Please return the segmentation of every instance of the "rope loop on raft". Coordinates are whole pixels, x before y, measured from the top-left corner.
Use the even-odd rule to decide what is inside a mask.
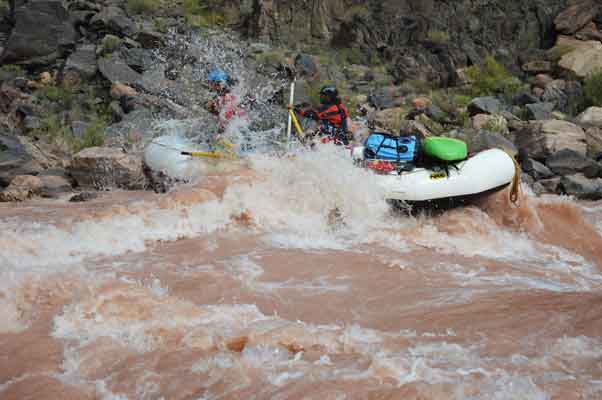
[[[505,151],[514,163],[515,171],[514,175],[510,184],[509,195],[509,199],[512,204],[518,205],[520,197],[520,179],[522,171],[520,165],[513,155],[512,155],[507,151]]]

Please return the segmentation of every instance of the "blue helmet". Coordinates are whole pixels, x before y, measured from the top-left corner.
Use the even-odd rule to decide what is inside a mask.
[[[209,72],[207,79],[211,82],[216,82],[225,83],[229,81],[230,79],[229,75],[224,71],[220,69],[215,69]]]

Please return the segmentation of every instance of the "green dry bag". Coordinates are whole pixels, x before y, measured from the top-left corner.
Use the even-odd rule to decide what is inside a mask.
[[[427,157],[448,162],[460,161],[467,158],[467,147],[466,143],[460,140],[446,137],[429,137],[423,140],[422,147],[423,152]]]

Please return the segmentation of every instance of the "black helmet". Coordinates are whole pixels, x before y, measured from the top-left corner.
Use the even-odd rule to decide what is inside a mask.
[[[335,103],[337,98],[338,98],[338,92],[335,86],[329,85],[327,85],[322,87],[320,91],[321,101],[323,103]]]

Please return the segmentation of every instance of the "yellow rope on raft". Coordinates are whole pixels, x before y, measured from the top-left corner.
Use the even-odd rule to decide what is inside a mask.
[[[520,190],[520,185],[521,169],[520,165],[516,159],[510,153],[506,152],[513,162],[515,167],[515,173],[512,180],[510,187],[509,196],[510,201],[514,204],[518,204],[519,200]]]

